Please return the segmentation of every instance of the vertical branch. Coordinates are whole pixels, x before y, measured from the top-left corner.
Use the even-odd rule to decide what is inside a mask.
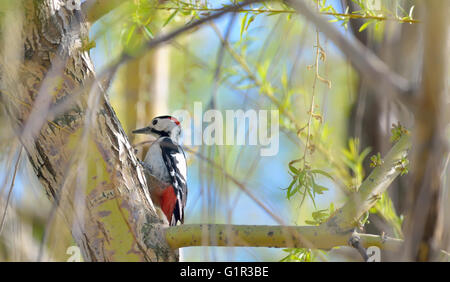
[[[440,195],[442,191],[442,183],[441,172],[445,161],[443,157],[448,149],[444,136],[444,108],[447,92],[448,36],[448,29],[449,21],[448,14],[450,6],[448,1],[430,0],[425,2],[424,50],[422,80],[422,84],[416,116],[416,127],[413,144],[412,191],[409,193],[410,197],[407,223],[405,227],[407,242],[404,259],[410,260],[427,261],[436,259],[435,249],[439,247],[438,237],[442,230],[442,224],[438,222],[440,206]]]

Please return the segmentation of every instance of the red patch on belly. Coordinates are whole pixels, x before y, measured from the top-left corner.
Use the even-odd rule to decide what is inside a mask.
[[[162,211],[163,211],[167,218],[170,224],[177,199],[173,186],[168,186],[162,193],[160,202]]]

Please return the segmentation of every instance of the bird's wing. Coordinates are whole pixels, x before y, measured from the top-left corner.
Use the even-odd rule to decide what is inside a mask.
[[[175,143],[169,138],[164,138],[160,143],[162,154],[163,159],[168,170],[169,175],[171,179],[171,183],[173,188],[174,198],[175,201],[173,209],[173,217],[169,220],[171,225],[175,225],[179,220],[182,224],[184,221],[184,208],[186,204],[187,196],[187,182],[186,160],[184,152],[180,146]],[[169,203],[170,209],[172,209],[173,204]]]

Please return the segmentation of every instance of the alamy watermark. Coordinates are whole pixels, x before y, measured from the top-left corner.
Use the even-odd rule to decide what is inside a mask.
[[[371,246],[367,248],[366,253],[368,257],[367,262],[380,262],[381,260],[381,251],[379,247],[375,246]]]
[[[78,246],[74,245],[67,248],[66,254],[70,256],[69,257],[66,262],[80,262],[82,261],[82,257],[80,248]],[[375,246],[369,246],[371,247],[367,248],[366,253],[368,257],[367,262],[380,262],[381,260],[381,252],[379,247]],[[183,276],[187,276],[182,273],[179,275]]]
[[[233,110],[224,110],[225,114],[218,110],[211,109],[203,112],[203,107],[201,102],[194,102],[193,116],[186,110],[177,110],[171,114],[181,120],[183,125],[183,144],[188,145],[240,145],[261,146],[260,152],[261,156],[273,156],[277,154],[279,150],[279,111],[277,110]]]
[[[74,245],[67,248],[66,253],[69,257],[67,260],[67,262],[80,262],[82,261],[82,257],[80,248],[78,246]]]

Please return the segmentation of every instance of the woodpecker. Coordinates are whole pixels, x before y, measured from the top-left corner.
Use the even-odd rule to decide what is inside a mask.
[[[187,198],[187,175],[185,154],[182,148],[179,144],[179,139],[181,132],[181,126],[179,121],[175,118],[171,116],[160,116],[154,118],[149,126],[135,130],[131,133],[138,134],[148,134],[157,137],[156,141],[150,146],[143,162],[141,163],[145,171],[153,176],[160,181],[168,184],[164,189],[151,189],[150,192],[152,200],[155,204],[161,208],[171,226],[177,225],[178,222],[184,223],[184,210]]]

